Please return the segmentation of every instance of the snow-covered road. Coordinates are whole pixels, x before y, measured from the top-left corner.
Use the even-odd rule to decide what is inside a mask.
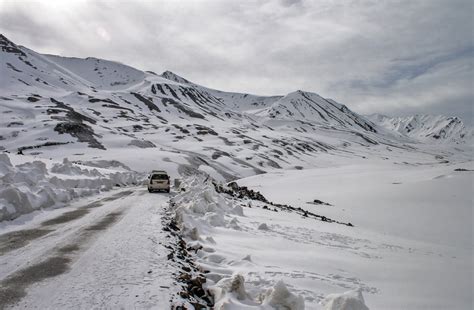
[[[123,189],[75,202],[66,208],[35,213],[31,216],[24,216],[0,228],[0,308],[9,308],[62,309],[71,307],[84,309],[101,308],[169,308],[172,289],[172,268],[168,265],[167,252],[161,243],[165,236],[161,226],[162,215],[169,199],[168,194],[149,194],[144,187],[136,187]]]

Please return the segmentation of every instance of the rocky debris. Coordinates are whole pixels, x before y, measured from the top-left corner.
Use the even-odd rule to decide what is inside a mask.
[[[100,142],[96,140],[94,136],[95,134],[93,130],[89,125],[82,123],[67,122],[63,122],[57,124],[54,129],[56,131],[60,134],[68,133],[72,136],[77,138],[79,142],[87,142],[91,148],[96,148],[105,150],[105,148]]]
[[[188,108],[179,102],[174,100],[170,98],[161,98],[162,102],[166,107],[166,104],[169,104],[174,106],[180,111],[193,118],[205,119],[204,115],[203,115],[192,110]]]
[[[34,149],[43,148],[41,147],[55,146],[69,144],[69,142],[47,142],[45,143],[32,146],[25,146],[18,148],[18,152],[22,154],[24,150]]]
[[[186,134],[190,134],[190,131],[176,124],[172,124],[172,126],[178,129],[178,131],[179,129],[181,133]]]
[[[22,71],[18,69],[10,63],[7,62],[6,64],[8,68],[12,69],[14,71],[19,72],[21,73]],[[30,85],[26,83],[20,80],[18,80],[24,83],[25,84]]]
[[[231,157],[229,153],[223,151],[217,150],[212,154],[211,158],[214,160],[215,160],[221,157],[221,156],[230,157]]]
[[[26,54],[16,45],[5,37],[4,35],[0,34],[0,47],[3,52],[17,54],[15,55],[26,57]]]
[[[361,138],[367,142],[374,145],[378,145],[379,143],[376,141],[372,139],[371,139],[364,135],[358,132],[353,132],[351,133]]]
[[[269,203],[269,202],[260,192],[249,189],[246,187],[241,187],[235,182],[231,182],[227,184],[227,188],[219,184],[215,183],[214,184],[216,191],[220,193],[225,193],[234,197],[241,198],[249,198],[253,200],[257,200],[262,202]]]
[[[183,238],[179,227],[175,219],[173,210],[175,206],[173,203],[165,212],[162,221],[163,229],[168,235],[169,243],[163,246],[169,250],[167,257],[178,270],[174,273],[177,282],[181,287],[181,291],[178,293],[179,297],[173,295],[174,305],[171,309],[179,310],[192,309],[189,305],[198,310],[203,309],[211,309],[214,305],[214,299],[211,293],[205,287],[206,279],[205,275],[206,271],[199,267],[195,262],[195,253],[200,249],[195,247],[190,247]]]
[[[325,216],[316,214],[312,212],[305,210],[300,207],[295,207],[285,204],[281,204],[272,202],[267,199],[259,192],[248,188],[244,186],[243,187],[239,186],[236,182],[230,182],[225,186],[216,182],[213,182],[215,189],[218,193],[224,193],[229,195],[240,199],[245,198],[260,201],[264,203],[272,206],[275,208],[272,210],[266,204],[262,208],[273,211],[277,211],[277,209],[283,210],[289,212],[294,212],[308,218],[312,218],[320,220],[324,222],[335,223],[351,227],[355,226],[349,222],[343,222],[332,219]]]
[[[56,106],[47,109],[47,114],[52,116],[50,118],[62,121],[55,126],[54,130],[60,134],[66,133],[78,139],[79,142],[88,142],[89,147],[101,149],[105,150],[105,147],[96,139],[96,135],[91,126],[85,123],[96,124],[96,120],[92,118],[77,112],[71,107],[51,97],[50,100]],[[60,113],[65,113],[65,116],[59,116]]]
[[[134,95],[134,96],[148,107],[150,111],[156,111],[160,113],[161,111],[153,102],[151,98],[146,98],[143,96],[137,93],[132,92],[131,94]]]
[[[459,172],[461,172],[474,171],[474,170],[462,168],[458,168],[454,169],[454,171]]]
[[[212,129],[206,126],[194,124],[195,129],[196,128],[198,136],[199,135],[205,135],[209,134],[217,136],[219,134]]]
[[[40,99],[33,96],[29,96],[27,99],[27,101],[32,102],[36,102],[40,100]]]
[[[314,200],[310,202],[306,202],[309,204],[320,205],[333,206],[333,205],[322,201],[318,199],[314,199]]]
[[[118,104],[112,100],[108,98],[102,99],[91,97],[89,100],[90,103],[104,102],[107,103],[117,106],[118,106]]]

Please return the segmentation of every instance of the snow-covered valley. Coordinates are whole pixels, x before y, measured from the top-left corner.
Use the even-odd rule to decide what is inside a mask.
[[[472,163],[467,164],[402,167],[398,165],[372,163],[310,170],[297,174],[290,172],[269,174],[243,179],[239,183],[259,190],[272,200],[290,204],[336,219],[353,223],[356,227],[348,228],[339,225],[312,223],[306,219],[290,220],[285,217],[282,224],[276,218],[267,223],[274,231],[275,244],[282,248],[291,249],[292,255],[273,266],[280,266],[286,261],[285,277],[297,287],[305,287],[299,282],[308,283],[307,276],[322,270],[327,272],[310,282],[305,288],[306,292],[337,291],[337,287],[362,288],[368,306],[375,309],[468,309],[472,303],[472,247],[473,243],[472,226],[472,172],[453,171],[460,168],[473,169]],[[309,204],[315,199],[327,202],[332,206]],[[291,267],[294,261],[303,269],[296,272]],[[318,299],[313,292],[312,297]]]
[[[101,308],[200,309],[213,306],[217,309],[471,309],[473,304],[473,131],[459,119],[428,115],[397,119],[379,115],[365,117],[336,102],[313,93],[298,90],[285,95],[265,96],[219,91],[199,85],[168,71],[160,75],[143,71],[115,62],[94,58],[80,59],[41,54],[17,45],[0,35],[0,190],[0,308],[81,309]],[[181,182],[168,194],[151,194],[146,191],[147,174],[154,169],[162,169]]]

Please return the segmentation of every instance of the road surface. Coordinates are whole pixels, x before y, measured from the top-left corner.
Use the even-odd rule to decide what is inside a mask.
[[[0,308],[53,309],[78,308],[82,309],[103,308],[123,309],[140,308],[167,309],[170,305],[171,287],[173,282],[172,268],[167,259],[167,252],[162,243],[165,237],[161,223],[163,211],[168,202],[169,194],[149,194],[146,189],[137,187],[121,189],[98,196],[76,202],[65,208],[40,212],[18,219],[11,223],[2,224],[0,228]]]

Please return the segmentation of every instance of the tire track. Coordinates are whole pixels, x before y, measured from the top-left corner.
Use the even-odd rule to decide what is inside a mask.
[[[27,295],[27,289],[32,285],[50,278],[56,277],[69,271],[73,262],[80,257],[80,253],[86,250],[94,241],[98,235],[120,221],[129,205],[120,207],[82,228],[76,234],[75,238],[71,240],[64,240],[67,244],[60,245],[53,247],[46,258],[27,267],[18,270],[9,275],[4,279],[0,281],[0,309],[4,309],[17,303]],[[54,231],[49,229],[33,229],[29,230],[17,231],[0,236],[0,254],[20,248],[30,243],[31,241],[44,236]],[[135,191],[124,191],[111,196],[91,203],[74,211],[67,212],[53,219],[44,222],[40,225],[47,227],[67,223],[88,214],[91,207],[96,207],[101,206],[103,201],[112,201],[124,197],[133,193]]]
[[[0,256],[28,245],[28,244],[34,240],[45,236],[52,232],[56,231],[59,227],[56,226],[63,224],[79,219],[90,213],[90,209],[91,209],[103,206],[104,202],[110,202],[125,197],[135,192],[131,190],[126,190],[93,202],[74,210],[66,212],[52,219],[47,220],[41,223],[41,227],[31,229],[15,231],[0,235]]]

